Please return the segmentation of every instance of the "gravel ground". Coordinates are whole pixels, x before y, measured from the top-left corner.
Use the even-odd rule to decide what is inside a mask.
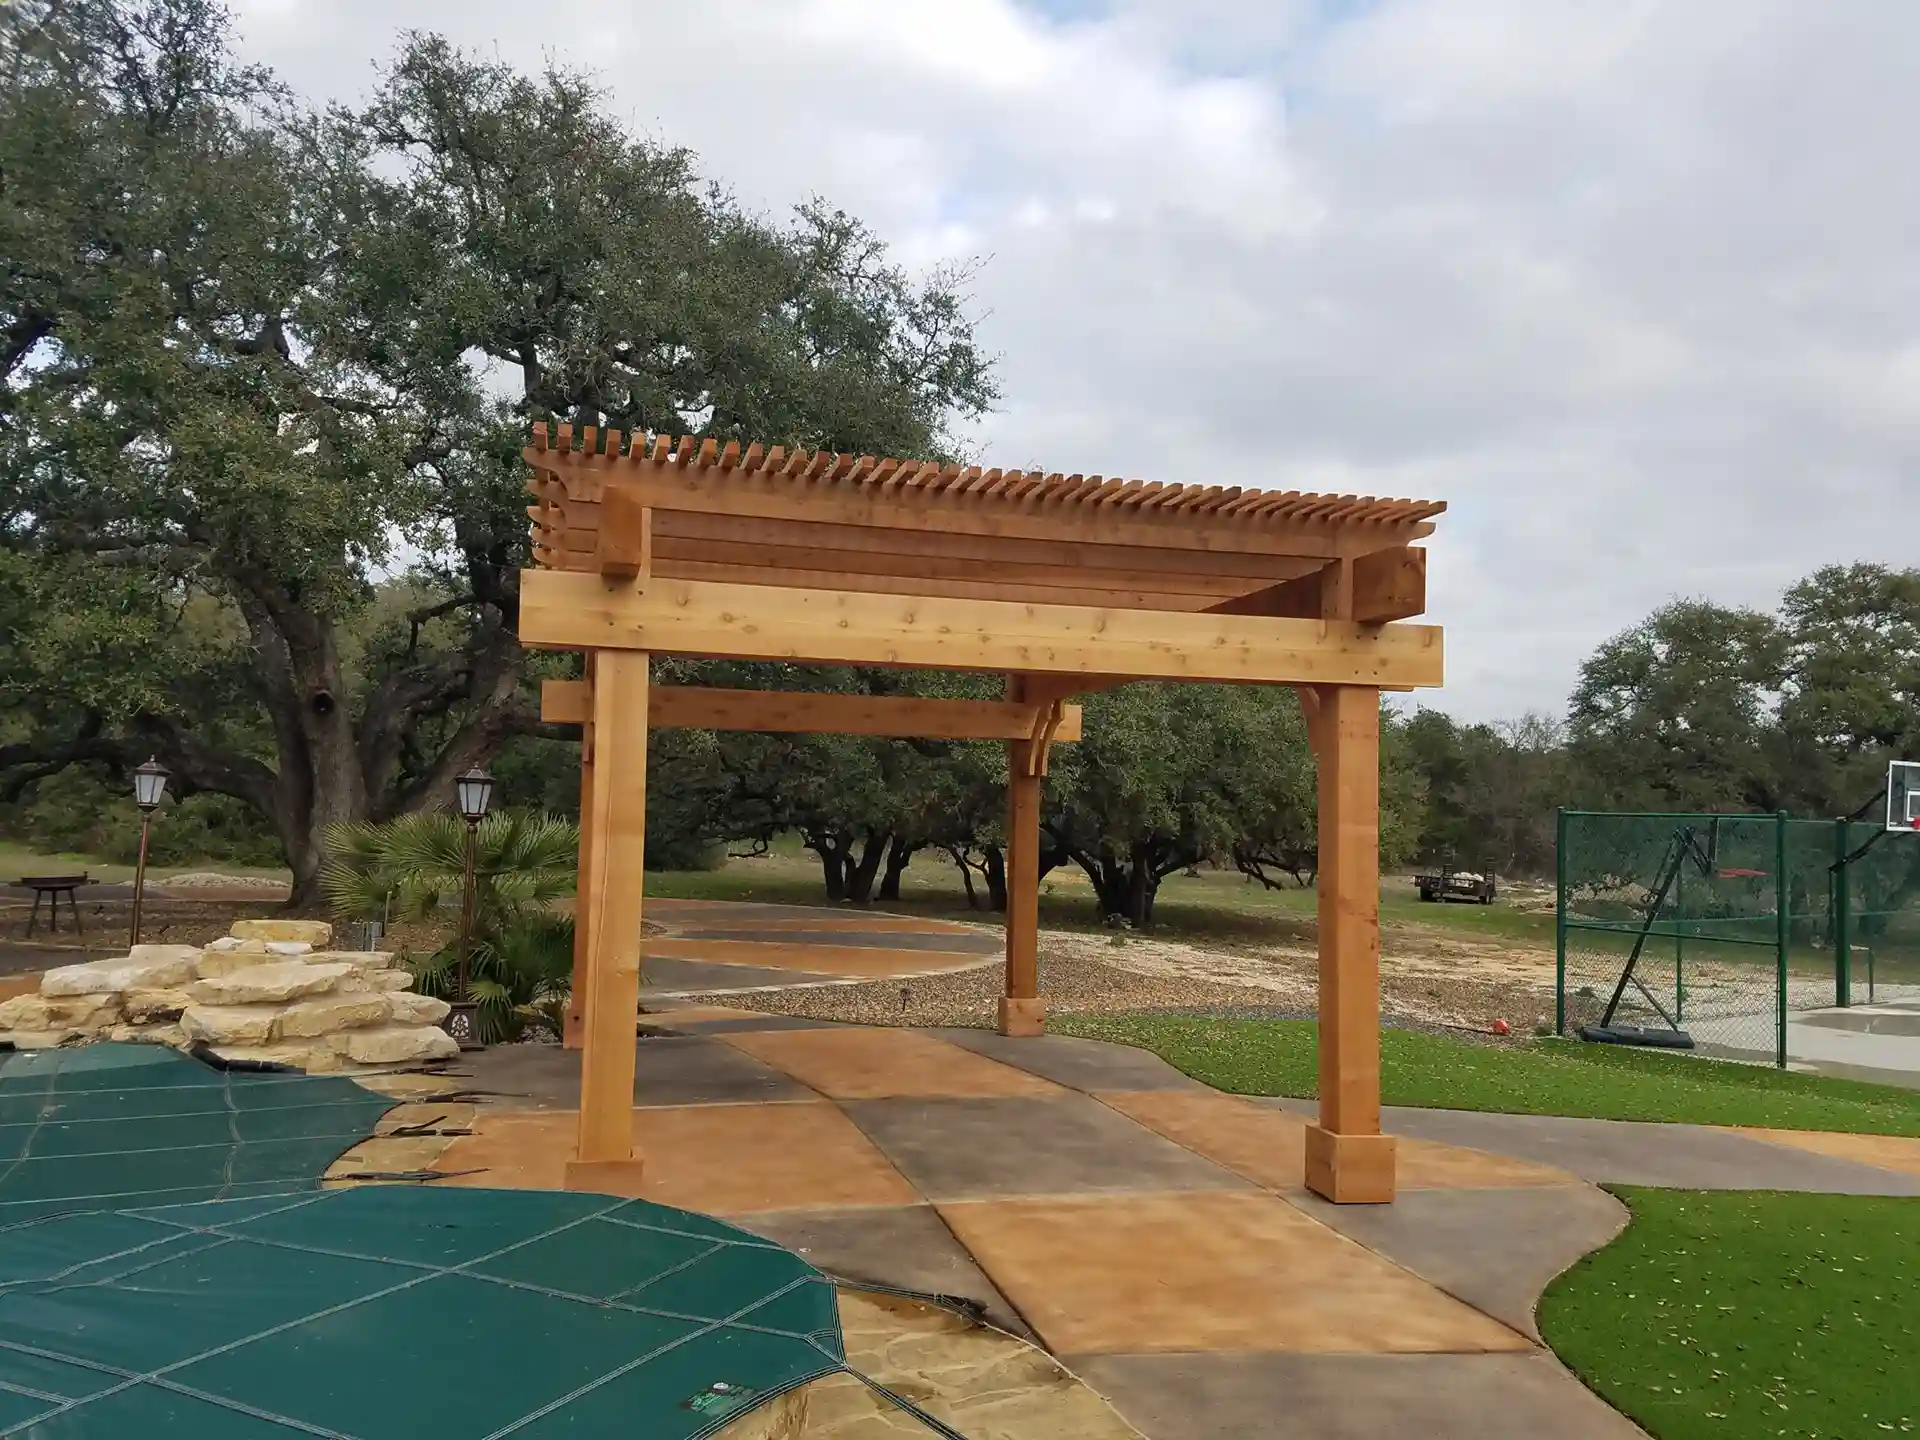
[[[1043,936],[1039,987],[1051,1014],[1171,1013],[1248,1018],[1315,1018],[1317,998],[1317,963],[1311,955],[1277,951],[1252,968],[1244,955],[1229,957],[1183,945],[1130,938],[1118,946],[1099,936]],[[767,1012],[860,1023],[983,1027],[993,1024],[1003,976],[998,965],[958,973],[910,980],[805,988],[754,994],[723,1002]],[[1398,977],[1389,966],[1383,973],[1383,1019],[1394,1026],[1455,1035],[1487,1035],[1495,1017],[1507,1019],[1515,1034],[1528,1034],[1540,1013],[1551,1013],[1551,994],[1522,983],[1474,976],[1438,977],[1426,969]],[[1223,968],[1237,977],[1229,982],[1209,973]]]

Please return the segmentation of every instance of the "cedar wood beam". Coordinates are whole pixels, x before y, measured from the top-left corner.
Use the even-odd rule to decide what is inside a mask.
[[[656,686],[649,693],[649,727],[653,729],[704,729],[782,733],[865,735],[931,739],[1024,741],[1034,735],[1037,704],[1017,702],[750,690],[681,686]],[[541,690],[541,719],[547,723],[582,724],[589,718],[592,701],[590,685],[580,680],[545,680]],[[1080,706],[1063,706],[1061,724],[1047,737],[1052,741],[1077,741],[1083,732]]]
[[[1117,676],[1162,680],[1431,687],[1443,683],[1443,638],[1439,627],[1247,616],[1138,611],[656,579],[643,590],[607,585],[597,574],[530,569],[521,573],[520,639],[531,647],[568,650],[643,649],[656,654],[1079,676]]]

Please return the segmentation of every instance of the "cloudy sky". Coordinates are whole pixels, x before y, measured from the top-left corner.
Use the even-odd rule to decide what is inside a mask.
[[[1920,5],[1902,0],[672,0],[239,0],[246,48],[315,97],[362,94],[402,24],[535,67],[548,55],[597,74],[636,129],[690,148],[747,203],[774,213],[816,193],[866,218],[910,265],[985,256],[976,296],[1006,399],[972,438],[986,464],[1447,499],[1451,507],[1432,543],[1432,615],[1449,627],[1449,684],[1436,703],[1473,719],[1560,708],[1590,648],[1677,593],[1763,606],[1817,564],[1866,558],[1920,566],[1920,173],[1909,153],[1920,124]]]

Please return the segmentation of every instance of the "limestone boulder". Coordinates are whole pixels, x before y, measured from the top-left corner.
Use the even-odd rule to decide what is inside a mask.
[[[375,1028],[343,1031],[329,1037],[329,1043],[337,1053],[357,1064],[390,1064],[454,1058],[459,1054],[458,1046],[451,1036],[437,1027],[390,1025]]]
[[[69,1029],[45,1030],[16,1029],[0,1031],[0,1040],[4,1040],[18,1050],[34,1050],[55,1048],[87,1038],[85,1032]]]
[[[285,957],[275,956],[261,946],[254,948],[215,951],[210,947],[203,954],[197,966],[197,974],[202,978],[215,978],[236,974],[247,969],[261,966],[288,963]]]
[[[356,972],[346,964],[309,965],[297,960],[245,968],[229,975],[201,978],[188,987],[189,993],[197,1004],[211,1005],[280,1004],[334,990],[340,982]]]
[[[106,1032],[105,1038],[116,1042],[157,1044],[184,1049],[191,1043],[178,1024],[150,1024],[140,1025],[120,1024]]]
[[[349,963],[366,970],[383,970],[392,968],[395,956],[387,952],[317,950],[309,953],[304,957],[308,963]]]
[[[191,1004],[182,1013],[180,1027],[187,1039],[212,1045],[262,1046],[272,1042],[274,1027],[283,1007],[270,1004],[246,1005]]]
[[[268,941],[264,943],[266,951],[276,956],[287,957],[306,956],[313,952],[314,947],[310,943],[303,941]]]
[[[257,1064],[263,1063],[290,1066],[310,1073],[341,1069],[343,1061],[326,1046],[296,1043],[278,1043],[258,1046],[208,1046],[210,1053],[224,1061]]]
[[[265,942],[255,939],[244,939],[231,935],[216,938],[203,948],[208,952],[222,953],[244,951],[259,953],[266,953]]]
[[[275,1032],[277,1038],[287,1041],[318,1038],[346,1029],[384,1024],[394,1017],[393,1001],[382,992],[352,991],[324,995],[295,1002],[282,1010]]]
[[[362,973],[361,980],[371,988],[389,992],[397,992],[411,990],[414,982],[413,974],[404,970],[375,970]]]
[[[171,1023],[178,1020],[193,999],[185,988],[128,990],[122,998],[123,1011],[126,1021],[135,1024]]]
[[[395,1022],[408,1025],[439,1025],[450,1012],[451,1006],[446,1000],[407,991],[398,991],[388,997],[392,1017]]]
[[[130,947],[128,960],[137,963],[185,962],[191,964],[196,961],[201,951],[200,947],[192,945],[164,943],[141,943]]]
[[[194,977],[197,952],[190,947],[142,946],[142,950],[182,950],[184,955],[146,959],[131,956],[126,959],[94,962],[51,969],[42,978],[40,992],[45,997],[71,997],[121,993],[129,990],[166,988],[189,983]]]
[[[99,1031],[117,1023],[122,1015],[120,997],[114,994],[90,994],[54,996],[28,994],[0,1003],[0,1029],[34,1031]]]
[[[230,928],[230,936],[243,940],[257,940],[263,942],[303,942],[317,949],[326,947],[331,943],[332,929],[328,922],[299,919],[245,919],[234,922]]]

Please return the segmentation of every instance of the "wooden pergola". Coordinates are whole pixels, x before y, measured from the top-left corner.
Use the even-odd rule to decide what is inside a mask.
[[[542,715],[583,726],[581,858],[573,1042],[583,1050],[578,1146],[567,1184],[587,1190],[631,1184],[641,1163],[631,1128],[640,963],[647,733],[650,726],[1002,740],[1010,750],[1005,987],[997,1019],[1005,1035],[1039,1035],[1045,1024],[1036,961],[1040,797],[1051,745],[1079,738],[1081,714],[1067,697],[1136,680],[1285,684],[1299,691],[1319,769],[1320,1114],[1307,1136],[1306,1184],[1336,1202],[1381,1202],[1394,1198],[1394,1141],[1379,1132],[1379,693],[1442,683],[1442,631],[1402,622],[1425,611],[1426,538],[1443,503],[1187,485],[976,467],[536,425],[528,448],[536,568],[521,575],[520,639],[532,647],[586,652],[586,680],[547,683]],[[649,686],[650,655],[987,671],[1006,676],[1004,701],[972,701]]]

